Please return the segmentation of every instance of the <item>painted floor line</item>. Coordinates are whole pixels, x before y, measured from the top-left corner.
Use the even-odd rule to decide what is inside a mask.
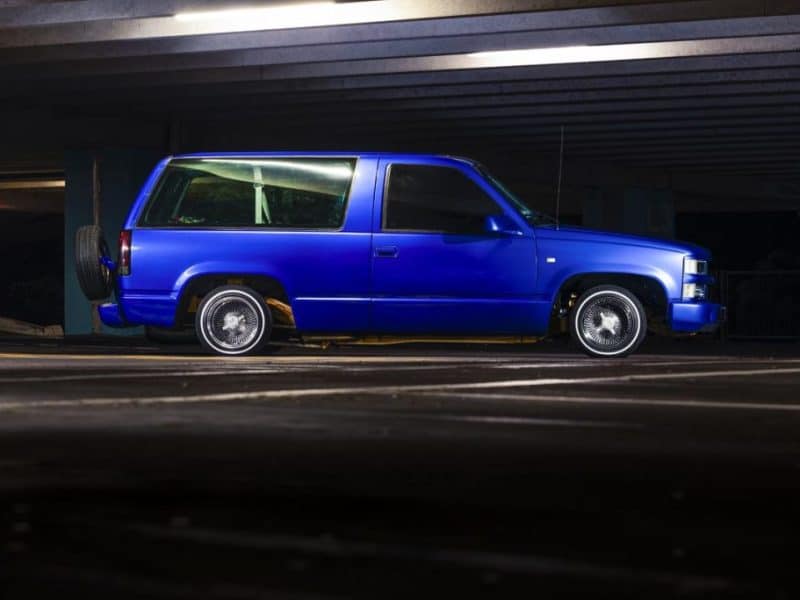
[[[358,394],[397,394],[427,391],[433,392],[442,391],[492,389],[614,383],[683,379],[687,380],[718,377],[737,377],[757,375],[799,374],[800,368],[762,369],[630,375],[609,377],[521,379],[516,380],[442,384],[430,384],[391,386],[363,386],[332,388],[317,388],[270,390],[195,395],[125,398],[96,398],[65,400],[0,401],[0,410],[17,410],[27,408],[95,406],[146,405],[239,401]]]
[[[487,363],[514,360],[512,356],[492,357],[440,355],[394,355],[388,356],[354,355],[342,356],[338,355],[328,356],[319,355],[230,357],[203,355],[153,355],[125,354],[50,354],[28,353],[0,353],[0,359],[37,360],[45,361],[70,360],[87,360],[110,361],[135,360],[161,362],[216,362],[224,364],[249,363],[256,362],[264,364],[305,362],[350,363],[362,363],[455,362],[469,363],[480,362]],[[589,363],[588,357],[583,362]]]
[[[12,377],[0,377],[0,384],[69,382],[74,381],[91,381],[160,378],[219,376],[234,375],[248,375],[319,372],[335,369],[342,373],[374,373],[381,372],[446,370],[468,365],[471,363],[431,365],[399,365],[351,367],[332,364],[302,364],[298,363],[277,365],[270,367],[247,369],[236,368],[236,364],[231,364],[229,369],[206,370],[200,369],[175,371],[163,370],[156,370],[68,375],[51,375]],[[580,365],[573,363],[540,363],[529,368],[576,368]],[[494,368],[498,365],[485,365],[486,368]]]
[[[401,354],[385,356],[363,355],[321,355],[225,357],[202,355],[104,354],[57,354],[29,353],[7,353],[0,353],[0,359],[39,360],[43,362],[76,360],[83,361],[96,360],[100,362],[130,360],[160,362],[217,362],[223,364],[243,364],[256,362],[267,366],[278,363],[318,362],[334,364],[367,363],[428,363],[432,362],[449,363],[515,364],[527,358],[518,355],[494,355],[490,357],[470,355],[405,355]],[[660,364],[665,365],[669,362],[695,364],[706,364],[737,362],[779,364],[800,363],[800,359],[716,356],[708,357],[699,357],[695,360],[675,361],[675,357],[670,355],[647,355],[625,359],[591,359],[575,354],[568,362],[581,366],[604,364],[622,364],[639,365]],[[534,359],[535,364],[543,363],[564,362],[565,354],[538,355]]]
[[[484,416],[461,416],[437,415],[436,420],[440,420],[469,423],[500,425],[531,425],[538,426],[604,428],[627,428],[631,429],[644,427],[641,424],[612,421],[577,420],[524,417]]]
[[[580,359],[572,362],[522,363],[511,362],[507,363],[486,364],[487,368],[515,370],[519,369],[550,368],[565,368],[569,367],[580,368],[591,368],[613,366],[645,368],[660,367],[715,365],[725,365],[733,363],[739,364],[743,362],[747,364],[795,364],[800,363],[800,359],[762,359],[744,360],[740,358],[735,360],[709,360],[705,359],[676,361],[640,361],[634,362],[618,360],[593,360],[588,362]]]
[[[259,532],[183,527],[178,528],[135,522],[127,527],[139,536],[145,536],[158,542],[165,540],[184,544],[191,543],[192,547],[213,546],[250,551],[266,551],[288,555],[330,556],[340,560],[344,557],[360,560],[389,560],[393,563],[444,565],[448,568],[458,567],[480,572],[521,573],[541,574],[548,577],[555,575],[582,581],[586,580],[613,581],[636,587],[638,583],[660,584],[664,586],[706,590],[709,595],[715,595],[715,591],[731,589],[733,583],[721,577],[688,574],[678,571],[661,571],[576,561],[521,553],[517,554],[441,547],[432,542],[420,545],[374,541],[364,541],[331,536],[279,534],[264,534]]]
[[[159,372],[160,371],[106,373],[75,375],[67,375],[13,378],[13,377],[0,378],[0,383],[10,384],[17,383],[45,383],[79,381],[114,380],[189,377],[223,376],[230,375],[252,375],[284,373],[298,371],[289,371],[284,368],[263,368],[265,369],[219,370],[210,371],[202,370]]]
[[[319,372],[336,368],[337,372],[350,373],[375,373],[380,372],[448,370],[468,364],[416,365],[399,365],[352,367],[345,367],[338,365],[298,364],[286,364],[253,369],[239,369],[232,365],[229,369],[205,370],[201,369],[176,371],[158,370],[67,375],[51,375],[12,377],[0,377],[0,384],[43,383],[137,379],[195,377],[237,375],[251,375]],[[529,363],[521,366],[489,364],[483,368],[500,369],[529,369],[582,368],[581,363]],[[648,367],[657,366],[651,364],[634,365]],[[603,366],[593,363],[592,368]],[[688,365],[695,363],[682,363]]]
[[[236,375],[252,375],[311,372],[341,367],[338,372],[353,373],[365,373],[385,371],[429,370],[443,370],[475,364],[462,362],[454,363],[418,365],[388,365],[378,364],[371,366],[347,367],[337,363],[289,362],[256,368],[237,368],[239,361],[226,363],[227,369],[205,370],[201,368],[177,371],[169,371],[165,369],[142,371],[64,375],[51,375],[12,377],[0,377],[0,384],[39,383],[160,378],[193,377]],[[568,362],[545,362],[511,363],[488,362],[481,366],[488,369],[512,370],[537,369],[593,368],[608,367],[607,363],[595,361],[572,361]],[[644,368],[686,366],[697,366],[715,364],[726,364],[731,361],[699,361],[648,362],[632,363],[629,367]],[[797,364],[800,359],[785,359],[783,360],[770,360],[768,364]],[[664,378],[670,374],[658,374],[656,378]],[[702,375],[703,371],[697,371],[695,376]],[[581,382],[578,378],[569,381]],[[641,377],[634,374],[627,377]]]
[[[756,410],[792,412],[800,412],[800,404],[763,403],[687,400],[634,399],[630,398],[574,396],[540,394],[484,393],[427,392],[422,392],[417,395],[432,398],[467,400],[479,400],[518,401],[524,403],[555,403],[578,404],[611,405],[622,405],[672,407],[712,409]]]

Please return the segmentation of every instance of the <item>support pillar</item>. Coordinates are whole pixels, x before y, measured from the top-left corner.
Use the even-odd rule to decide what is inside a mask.
[[[162,156],[153,150],[114,148],[94,150],[83,149],[67,151],[65,157],[65,208],[64,212],[65,234],[64,329],[66,335],[84,335],[93,333],[91,305],[81,291],[75,274],[74,257],[74,238],[78,227],[99,221],[112,254],[116,258],[117,237],[136,195],[152,169]],[[101,326],[100,331],[105,334],[132,334],[141,333],[141,328],[113,329]]]

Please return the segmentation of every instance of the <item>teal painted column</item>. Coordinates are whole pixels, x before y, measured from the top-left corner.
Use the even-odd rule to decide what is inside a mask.
[[[91,307],[81,291],[75,274],[74,253],[74,239],[76,230],[82,225],[91,224],[93,220],[92,187],[92,154],[84,149],[66,152],[64,164],[65,168],[64,245],[64,329],[65,335],[88,334],[92,331]]]
[[[91,306],[81,291],[75,275],[74,260],[74,236],[78,227],[93,223],[92,181],[92,166],[94,155],[99,159],[100,201],[101,226],[112,254],[116,258],[117,238],[131,205],[151,170],[161,158],[161,154],[151,150],[111,148],[94,151],[90,150],[69,150],[65,156],[65,300],[65,335],[92,334],[92,321]],[[141,328],[114,329],[104,327],[101,332],[109,334],[131,335],[141,333]]]

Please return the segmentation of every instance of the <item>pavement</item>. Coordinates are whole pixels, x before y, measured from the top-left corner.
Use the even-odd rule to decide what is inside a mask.
[[[406,598],[410,595],[455,597],[730,598],[794,598],[800,588],[792,558],[798,555],[800,444],[800,352],[797,344],[723,345],[690,341],[645,345],[644,352],[623,360],[589,360],[559,341],[527,347],[459,346],[309,349],[284,348],[268,356],[234,359],[205,356],[192,346],[152,346],[136,339],[57,342],[11,339],[0,342],[0,528],[0,585],[3,598],[52,597],[55,593],[108,598]]]

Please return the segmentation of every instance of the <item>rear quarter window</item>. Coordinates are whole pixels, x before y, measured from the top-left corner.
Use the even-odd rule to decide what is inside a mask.
[[[211,228],[226,227],[271,228],[335,229],[342,227],[356,162],[355,158],[221,158],[179,159],[170,162],[161,177],[138,224],[145,227],[188,227]]]

